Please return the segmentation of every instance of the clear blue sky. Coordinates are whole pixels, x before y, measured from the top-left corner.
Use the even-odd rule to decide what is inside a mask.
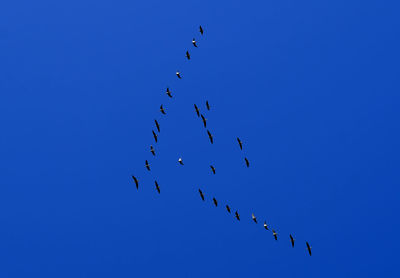
[[[399,277],[399,167],[400,117],[399,72],[400,26],[398,1],[116,1],[71,1],[1,1],[0,13],[0,277],[348,277]],[[215,138],[214,146],[209,143],[206,132],[193,109],[194,102],[205,113]],[[265,220],[277,230],[279,239],[275,241],[270,233],[250,221],[252,211],[261,222]],[[228,203],[242,215],[239,223],[221,207],[213,207],[211,199],[214,195],[221,205]],[[154,144],[151,131],[157,118],[162,126],[158,144]],[[136,191],[130,174],[140,177],[140,190]],[[313,245],[313,257],[306,254],[305,239]],[[289,232],[297,238],[294,250],[290,247]],[[206,193],[206,203],[199,200],[198,187]],[[155,145],[157,156],[155,160],[149,151],[149,144]],[[150,161],[152,170],[149,174],[144,167],[145,158]],[[163,103],[168,114],[163,117],[157,108]],[[171,100],[164,93],[168,85],[175,97]],[[198,50],[191,46],[192,37],[199,38]],[[236,142],[238,135],[245,147],[241,153]],[[161,195],[156,194],[154,179],[161,185]],[[205,35],[200,39],[198,24],[204,25]],[[244,154],[250,159],[250,169],[244,166]],[[205,111],[205,99],[210,101],[212,111]],[[211,175],[209,164],[216,165],[216,176]],[[184,78],[178,81],[174,72],[179,69]],[[189,62],[185,57],[186,49],[193,55]],[[178,166],[178,157],[184,158],[185,166]]]

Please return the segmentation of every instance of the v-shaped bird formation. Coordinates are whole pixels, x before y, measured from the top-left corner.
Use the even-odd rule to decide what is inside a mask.
[[[210,143],[213,144],[215,139],[209,129],[207,129],[207,119],[200,111],[200,107],[194,104],[195,113],[201,120],[203,125],[206,130]],[[158,140],[158,135],[161,129],[159,123],[156,118],[154,121],[156,129],[156,132],[153,128],[152,132],[155,143],[157,144]],[[275,229],[270,228],[270,227],[265,220],[263,223],[264,230],[271,232],[273,237],[277,241],[278,239],[278,234]],[[173,99],[173,95],[170,87],[166,87],[165,93],[169,98]],[[134,182],[136,189],[139,190],[139,180],[136,176],[132,175],[132,178]],[[289,234],[288,240],[290,240],[290,244],[294,249],[295,243],[295,239],[292,234]],[[202,201],[207,201],[204,192],[200,189],[198,189],[199,194]],[[251,213],[251,221],[258,225],[259,223],[257,218],[254,213]],[[241,151],[243,151],[243,143],[239,137],[237,137],[236,140]],[[234,217],[237,221],[241,221],[241,217],[237,209],[234,213]],[[247,157],[243,155],[244,161],[244,165],[248,168],[250,167],[250,163]],[[178,69],[175,74],[179,80],[185,77]],[[167,115],[166,110],[162,103],[160,106],[160,111],[162,115]],[[154,182],[157,193],[160,194],[161,190],[159,185],[156,179]],[[311,247],[307,240],[306,243],[306,249],[311,257]],[[194,37],[192,40],[192,44],[196,49],[199,48],[198,43]],[[147,170],[151,171],[149,160],[145,160],[145,164],[144,165]],[[214,197],[212,197],[213,206],[218,207],[219,201]],[[156,156],[156,152],[154,147],[150,144],[150,151],[153,156]],[[225,204],[225,208],[229,215],[233,209],[227,204]],[[185,54],[187,60],[191,60],[192,57],[188,49]],[[212,165],[209,166],[213,175],[217,174],[216,173],[216,168]],[[210,104],[208,100],[206,100],[205,105],[206,109],[209,111],[211,108]],[[201,38],[204,34],[204,30],[202,26],[199,26],[199,31]],[[178,158],[178,163],[183,166],[184,164],[182,158]]]

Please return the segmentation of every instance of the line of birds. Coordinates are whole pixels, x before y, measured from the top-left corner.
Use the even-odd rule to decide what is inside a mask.
[[[199,107],[194,103],[194,107],[197,117],[201,118],[204,128],[205,128],[211,144],[215,143],[214,142],[214,138],[212,134],[207,127],[207,120],[205,117],[200,111]],[[274,229],[270,229],[265,220],[263,225],[266,230],[270,230],[275,240],[278,240],[278,234]],[[137,191],[139,188],[139,181],[136,176],[132,175],[132,179],[134,180]],[[173,98],[172,92],[168,86],[166,89],[166,94],[169,98]],[[243,150],[243,143],[238,136],[236,139],[238,143],[240,150]],[[157,132],[160,133],[160,125],[156,118],[154,121]],[[152,131],[153,137],[156,144],[158,141],[158,135],[153,129]],[[151,170],[149,161],[145,159],[145,168],[149,171]],[[294,237],[290,233],[289,235],[292,247],[294,247],[295,241]],[[157,156],[153,145],[150,145],[150,151],[153,156]],[[201,189],[198,189],[201,199],[205,202],[205,196]],[[154,181],[156,190],[160,195],[160,187],[157,181]],[[162,104],[160,106],[160,112],[164,115],[166,115],[166,111]],[[176,70],[176,75],[178,79],[182,79],[182,75],[180,71]],[[306,244],[309,255],[311,256],[311,247],[306,240]],[[240,215],[236,209],[235,214],[235,218],[240,222]],[[207,111],[211,110],[210,109],[210,105],[207,99],[205,103]],[[244,157],[246,167],[249,167],[250,165],[248,158]],[[218,206],[218,202],[214,196],[212,200],[216,208]],[[252,212],[252,221],[258,224],[257,218],[255,216]],[[197,48],[197,41],[193,37],[192,42],[193,46]],[[190,61],[191,56],[188,50],[186,52],[186,58]],[[210,165],[211,170],[213,174],[216,174],[216,170],[214,166]],[[231,209],[228,204],[225,207],[228,213],[231,213]],[[199,26],[199,31],[202,36],[204,33],[202,26]],[[184,165],[182,158],[178,158],[178,162],[180,165]]]

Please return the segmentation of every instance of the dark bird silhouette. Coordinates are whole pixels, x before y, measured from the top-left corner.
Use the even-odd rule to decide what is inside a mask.
[[[213,144],[213,137],[209,130],[207,130],[207,131],[211,144]]]
[[[179,79],[181,79],[181,76],[179,71],[176,71],[176,74]]]
[[[160,108],[161,113],[165,115],[166,113],[163,107],[163,105],[161,105]]]
[[[235,215],[236,218],[239,222],[240,220],[240,216],[238,212],[236,210]]]
[[[157,134],[153,131],[155,130],[152,130],[153,136],[155,140],[156,144],[158,140],[157,139]]]
[[[207,119],[202,115],[204,114],[199,115],[201,116],[203,123],[204,127],[206,127],[206,121]]]
[[[199,29],[200,32],[202,36],[203,35],[203,31],[204,33],[202,26],[200,24]]]
[[[202,200],[204,201],[205,200],[203,192],[199,189],[199,192]]]
[[[196,104],[194,104],[195,110],[198,117],[200,116],[200,113],[198,108]]]
[[[155,183],[155,184],[157,192],[160,194],[160,188],[156,180]]]
[[[214,197],[213,200],[214,204],[217,208],[218,204],[218,203],[216,199]]]
[[[228,213],[231,213],[231,209],[230,209],[229,205],[226,205],[226,210],[227,208]]]
[[[155,155],[155,151],[152,145],[150,146],[150,150],[153,155],[154,157]]]
[[[264,223],[264,227],[267,231],[268,229],[269,231],[267,223],[265,221]]]
[[[132,175],[132,179],[134,180],[137,190],[139,186],[138,179],[134,176]]]
[[[145,162],[145,167],[146,167],[149,172],[150,170],[150,165],[146,159]]]
[[[306,244],[310,257],[312,255],[311,250],[312,247],[310,246],[308,242],[306,242]]]
[[[172,96],[171,92],[167,86],[166,93],[171,99],[172,97]]]
[[[245,156],[244,160],[245,158],[246,166],[249,167],[249,162],[247,158]]]
[[[213,165],[210,165],[210,167],[214,175],[216,173],[215,168]]]
[[[192,44],[195,46],[193,47],[197,47],[196,41],[194,37],[192,40]]]
[[[185,165],[184,164],[182,160],[182,158],[179,158],[178,161],[181,165]]]
[[[190,56],[189,52],[187,50],[186,52],[186,56],[189,61],[191,57]]]
[[[160,126],[157,120],[154,120],[155,122],[156,127],[158,132],[160,132]]]
[[[241,150],[242,150],[242,143],[240,139],[238,137],[237,139],[238,143]]]
[[[277,234],[275,230],[272,230],[274,238],[275,238],[276,241],[277,239]]]
[[[258,223],[256,218],[253,212],[252,215],[252,220],[257,224]]]
[[[295,240],[291,234],[288,236],[290,236],[291,244],[294,249],[294,246]]]
[[[207,110],[210,110],[209,102],[207,100],[206,102],[206,106]]]

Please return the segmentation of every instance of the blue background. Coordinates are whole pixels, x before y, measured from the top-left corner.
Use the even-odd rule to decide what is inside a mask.
[[[371,277],[399,277],[399,137],[399,1],[288,1],[70,1],[1,1],[0,9],[0,277]],[[212,146],[192,106],[195,102],[205,114],[216,142]],[[251,212],[278,230],[278,241],[274,241],[271,234],[251,221]],[[157,118],[162,126],[158,144],[154,144],[151,131]],[[227,203],[242,215],[239,223],[222,208]],[[141,188],[137,192],[130,174],[138,176]],[[313,245],[313,257],[307,255],[305,239]],[[290,247],[289,232],[297,238],[294,250]],[[202,187],[207,201],[202,203],[197,191]],[[235,140],[239,135],[245,148],[240,151]],[[169,99],[164,93],[168,85],[175,98]],[[150,143],[156,147],[156,160],[149,152]],[[156,194],[154,179],[161,185],[161,195]],[[221,205],[215,209],[210,199],[215,196]],[[151,173],[144,168],[145,158],[151,162]],[[167,116],[159,114],[159,104],[164,104]],[[190,43],[194,36],[200,46],[195,50]],[[204,25],[205,35],[200,38],[198,24]],[[216,176],[211,175],[209,164],[216,165]],[[246,169],[243,156],[249,157],[251,167]],[[178,81],[174,72],[179,69],[184,79]],[[211,111],[205,111],[205,99],[210,101]],[[189,62],[185,57],[186,49],[193,55]],[[184,167],[177,163],[178,157],[184,158]]]

